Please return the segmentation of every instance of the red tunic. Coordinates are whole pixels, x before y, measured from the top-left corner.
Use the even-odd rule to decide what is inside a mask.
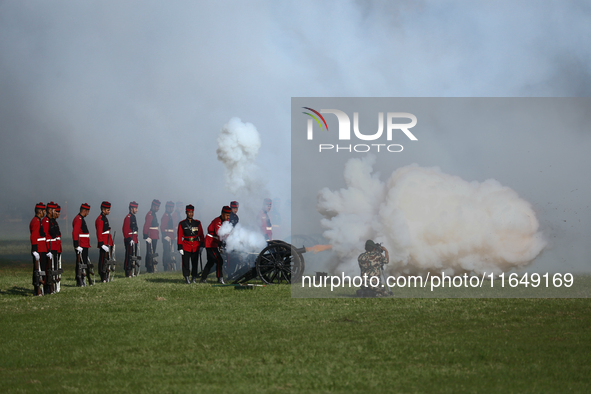
[[[74,243],[74,247],[79,246],[83,248],[90,248],[89,231],[86,224],[85,219],[79,214],[77,214],[74,219],[72,223],[72,238]]]
[[[171,216],[171,214],[165,212],[162,216],[161,221],[160,227],[162,234],[163,238],[167,236],[171,238],[171,242],[174,242],[176,236],[175,231],[173,225],[173,220]]]
[[[261,232],[266,236],[268,240],[272,240],[272,227],[270,219],[270,218],[267,211],[261,210],[259,213],[259,224]]]
[[[50,235],[49,234],[49,219],[46,215],[41,221],[41,225],[46,236],[46,251],[48,252],[52,250],[51,248],[51,244],[53,243]]]
[[[178,228],[178,242],[179,250],[181,249],[187,252],[195,252],[199,250],[200,246],[204,245],[205,241],[204,239],[204,235],[201,224],[199,220],[193,220],[185,219],[179,223]]]
[[[214,218],[208,227],[208,233],[205,239],[205,248],[215,248],[219,247],[220,238],[218,234],[219,229],[222,225],[222,221],[221,216]]]
[[[41,219],[36,216],[31,220],[29,227],[30,229],[30,239],[32,248],[32,252],[34,251],[40,253],[47,252],[46,239],[45,233],[41,224]]]
[[[113,244],[112,236],[110,230],[110,226],[107,217],[101,213],[97,218],[95,222],[95,226],[97,234],[98,248],[101,248],[103,245],[112,246]]]
[[[123,228],[122,228],[124,239],[131,239],[134,243],[138,243],[138,229],[136,219],[134,214],[132,219],[132,213],[130,213],[124,218]]]
[[[144,224],[143,229],[143,238],[145,239],[149,238],[154,239],[159,239],[159,234],[158,221],[156,215],[150,210],[146,215]]]

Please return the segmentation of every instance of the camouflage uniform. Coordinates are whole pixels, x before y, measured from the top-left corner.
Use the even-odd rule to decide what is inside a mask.
[[[389,295],[387,287],[385,287],[385,283],[382,283],[381,276],[381,269],[383,264],[388,264],[388,260],[385,255],[379,251],[363,252],[358,258],[358,261],[361,272],[361,277],[367,274],[367,286],[364,290],[372,290],[376,292],[378,296],[387,296]],[[370,284],[371,277],[377,277],[379,282],[378,286],[374,287]],[[375,278],[372,282],[375,283]]]

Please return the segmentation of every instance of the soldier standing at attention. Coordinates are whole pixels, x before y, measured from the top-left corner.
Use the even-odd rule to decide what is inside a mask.
[[[109,274],[106,262],[111,246],[113,246],[113,241],[110,230],[111,229],[107,217],[110,213],[111,204],[104,200],[101,204],[101,213],[95,221],[95,225],[97,236],[99,252],[98,268],[101,279],[103,283],[107,282]]]
[[[216,275],[219,283],[224,284],[222,268],[223,264],[223,260],[220,253],[220,246],[223,246],[224,241],[220,239],[218,232],[223,222],[228,221],[231,210],[229,206],[223,206],[220,216],[213,219],[208,228],[208,233],[205,239],[205,244],[207,256],[207,263],[203,271],[200,283],[206,283],[206,279],[210,271],[214,264],[216,265]]]
[[[147,251],[146,256],[146,271],[152,273],[156,270],[153,263],[152,254],[156,254],[157,242],[159,238],[159,233],[158,220],[156,214],[158,211],[161,204],[160,200],[154,199],[152,202],[150,211],[146,214],[143,229],[143,237],[146,241],[146,247]]]
[[[57,251],[55,242],[50,232],[51,222],[54,217],[55,211],[57,204],[52,201],[46,205],[46,216],[43,218],[41,223],[46,236],[47,250],[47,255],[48,259],[46,263],[46,289],[45,294],[53,294],[56,292],[54,271],[57,259]],[[51,274],[47,273],[51,271]]]
[[[380,279],[382,267],[389,262],[389,256],[388,251],[385,247],[375,244],[373,240],[366,240],[365,247],[366,252],[362,253],[358,258],[358,262],[363,280],[364,280],[364,285],[358,292],[359,295],[364,296],[374,296],[383,297],[388,295],[388,292],[384,286]],[[368,286],[365,285],[365,281],[367,281]],[[384,250],[385,255],[381,254]]]
[[[41,202],[35,205],[35,216],[31,221],[29,226],[30,230],[31,254],[32,254],[34,266],[33,276],[34,296],[43,296],[43,287],[41,286],[45,281],[44,275],[41,275],[41,271],[45,272],[47,259],[48,258],[47,253],[46,236],[42,224],[42,219],[46,213],[46,206]]]
[[[193,205],[186,205],[186,219],[180,222],[178,226],[178,250],[182,257],[182,272],[186,284],[195,283],[197,276],[198,270],[197,266],[198,262],[198,254],[205,241],[204,239],[204,235],[200,221],[193,218],[194,214],[194,209]],[[191,262],[192,267],[191,272],[192,278],[189,282],[189,259]]]
[[[76,215],[72,223],[72,237],[74,246],[76,253],[80,255],[80,261],[76,260],[76,286],[85,286],[86,284],[80,264],[86,265],[88,268],[89,263],[88,258],[88,249],[90,248],[89,231],[84,218],[89,214],[90,205],[86,203],[81,204],[79,214]]]
[[[61,207],[58,203],[55,209],[53,218],[50,222],[50,233],[55,244],[56,254],[56,258],[54,262],[55,269],[57,273],[56,288],[56,292],[60,292],[61,288],[61,273],[63,272],[62,267],[61,256],[62,252],[61,235],[61,231],[58,224],[57,220],[59,218],[61,211]]]
[[[126,277],[133,277],[136,275],[134,262],[130,259],[137,255],[138,229],[136,216],[138,209],[138,203],[134,201],[129,203],[129,214],[125,217],[122,230],[124,238],[125,252],[124,268]]]
[[[165,271],[173,270],[172,254],[173,250],[172,246],[175,239],[175,229],[173,226],[173,220],[172,215],[175,205],[172,201],[168,201],[165,206],[165,212],[161,218],[160,229],[162,234],[163,242],[163,265]]]

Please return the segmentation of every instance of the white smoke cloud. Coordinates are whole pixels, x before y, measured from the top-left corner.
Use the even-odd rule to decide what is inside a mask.
[[[493,179],[482,182],[468,182],[456,176],[445,174],[438,167],[425,168],[414,165],[398,168],[384,184],[377,174],[372,174],[375,157],[369,156],[363,159],[352,159],[347,162],[344,173],[347,188],[335,192],[325,188],[319,192],[317,209],[324,217],[321,222],[325,230],[324,235],[332,245],[341,262],[337,268],[347,272],[358,272],[357,257],[364,248],[365,240],[370,239],[384,243],[390,254],[390,263],[387,269],[390,274],[440,272],[448,274],[493,272],[498,273],[526,266],[545,248],[546,241],[539,229],[539,223],[530,204],[518,196],[516,192]]]
[[[254,191],[260,189],[262,183],[259,177],[259,169],[255,162],[261,145],[261,141],[260,136],[255,126],[250,123],[243,123],[238,117],[233,117],[222,129],[217,141],[219,146],[216,151],[218,160],[224,164],[225,168],[225,179],[226,187],[231,193],[235,194],[244,193],[250,194]]]
[[[228,236],[225,240],[229,251],[251,252],[258,252],[265,248],[267,245],[266,241],[263,235],[255,231],[250,230],[244,227],[239,222],[234,228],[230,222],[224,222],[218,232],[221,238]]]

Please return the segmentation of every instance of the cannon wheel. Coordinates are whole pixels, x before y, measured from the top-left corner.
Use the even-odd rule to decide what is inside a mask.
[[[262,281],[267,284],[276,283],[294,283],[301,279],[304,269],[304,259],[291,245],[283,241],[269,241],[268,246],[260,252],[256,260],[255,265],[257,274]]]

